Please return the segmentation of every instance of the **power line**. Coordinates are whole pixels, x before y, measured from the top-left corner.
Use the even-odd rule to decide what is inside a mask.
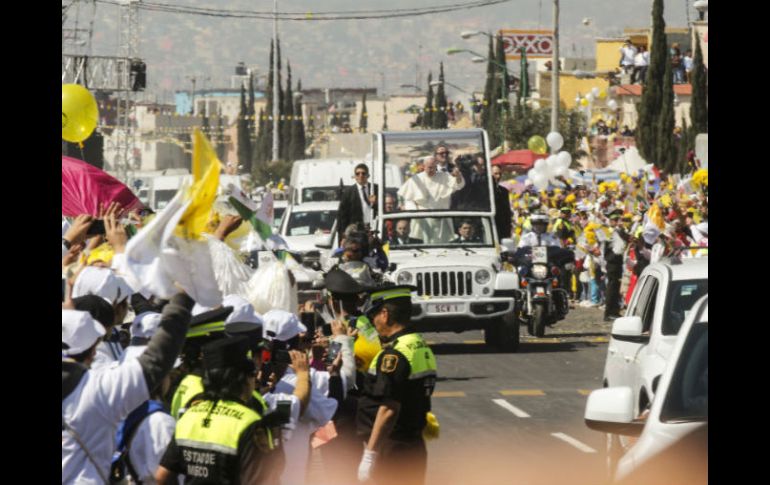
[[[490,6],[509,2],[513,0],[477,0],[472,2],[416,8],[382,10],[354,11],[306,12],[277,12],[278,20],[308,21],[383,19],[410,17]],[[185,6],[179,5],[150,2],[140,2],[138,6],[141,10],[225,18],[247,18],[272,20],[277,16],[272,11],[256,11]],[[115,0],[95,0],[96,2],[115,6],[123,5]]]

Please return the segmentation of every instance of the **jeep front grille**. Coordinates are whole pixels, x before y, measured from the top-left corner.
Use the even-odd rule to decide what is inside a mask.
[[[424,272],[416,274],[417,292],[419,296],[459,296],[472,295],[473,291],[472,282],[472,271],[458,272],[460,271],[443,271],[441,272]]]

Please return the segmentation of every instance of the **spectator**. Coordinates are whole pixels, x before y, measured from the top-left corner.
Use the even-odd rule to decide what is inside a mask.
[[[673,43],[670,50],[670,60],[673,73],[673,84],[680,84],[684,83],[684,65],[680,49],[678,43]]]
[[[634,136],[633,131],[627,126],[629,125],[625,125],[623,126],[623,130],[621,133],[622,136],[626,137],[630,137]]]
[[[683,67],[685,71],[685,77],[687,83],[691,83],[691,76],[694,64],[692,54],[692,50],[688,49],[685,54],[683,58]]]
[[[620,64],[625,74],[630,74],[634,67],[635,61],[635,57],[637,53],[636,47],[627,39],[624,43],[620,50],[621,53]]]
[[[631,84],[644,84],[649,64],[649,53],[645,46],[641,46],[638,53],[634,57],[634,69],[631,80]]]

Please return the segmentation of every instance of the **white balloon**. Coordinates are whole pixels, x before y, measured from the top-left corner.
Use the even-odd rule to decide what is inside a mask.
[[[548,167],[550,172],[552,172],[559,166],[558,163],[558,159],[556,155],[550,155],[550,156],[546,158],[546,163]]]
[[[600,94],[600,90],[598,87],[594,87],[593,89],[592,87],[591,94],[592,94],[594,98],[598,98]]]
[[[564,140],[561,134],[557,132],[552,132],[547,135],[546,140],[548,144],[551,148],[553,152],[557,151],[563,146]]]
[[[564,177],[568,176],[569,172],[568,168],[563,166],[558,166],[554,173],[555,177]]]
[[[607,104],[607,107],[611,110],[616,110],[618,106],[616,101],[613,99],[614,100],[610,100]]]
[[[544,173],[545,169],[547,168],[547,164],[546,160],[541,158],[541,159],[536,160],[534,166],[534,170],[538,173]]]
[[[592,103],[594,100],[594,95],[592,93],[588,93],[585,97],[585,99],[587,99],[589,103]]]
[[[534,181],[534,186],[539,190],[544,190],[548,187],[549,179],[548,177],[541,177]]]
[[[558,165],[563,168],[568,169],[572,161],[572,157],[570,153],[566,151],[562,151],[557,154]]]

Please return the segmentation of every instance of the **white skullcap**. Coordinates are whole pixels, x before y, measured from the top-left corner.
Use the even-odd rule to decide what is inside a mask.
[[[88,266],[81,271],[76,280],[72,292],[72,298],[93,294],[103,298],[113,305],[120,303],[134,293],[133,291],[123,278],[115,274],[111,269],[92,266]]]
[[[101,324],[98,324],[88,312],[66,309],[62,309],[62,354],[66,356],[77,355],[87,350],[95,344],[97,340],[105,334],[105,331]],[[63,348],[66,343],[67,349]]]
[[[225,320],[225,331],[247,331],[251,326],[251,329],[256,329],[263,326],[263,319],[254,309],[253,305],[243,298],[237,295],[226,295],[223,300],[223,306],[227,307],[229,306],[234,309]]]
[[[307,327],[300,322],[296,315],[283,310],[271,310],[263,315],[265,339],[272,340],[287,341],[301,333],[307,332]]]
[[[130,330],[132,338],[135,337],[148,339],[152,337],[160,326],[162,315],[159,313],[150,311],[139,314],[134,320],[131,326]]]

